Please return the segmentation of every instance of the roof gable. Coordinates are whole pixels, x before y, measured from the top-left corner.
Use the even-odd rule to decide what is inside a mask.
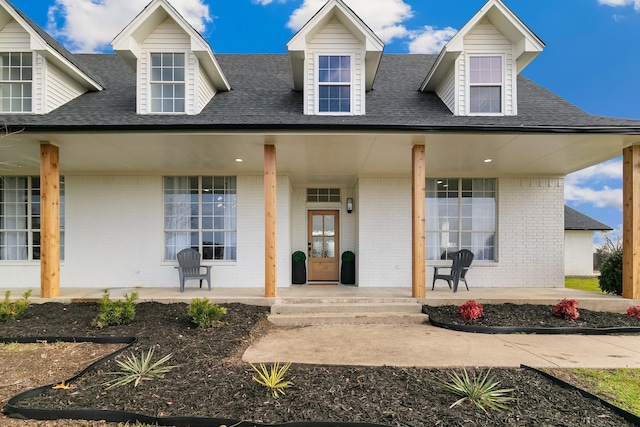
[[[0,0],[0,29],[13,20],[19,24],[22,29],[28,33],[29,37],[30,50],[36,52],[46,59],[50,63],[54,64],[89,90],[101,90],[105,87],[102,79],[93,71],[30,19],[6,0]]]
[[[303,86],[304,64],[305,54],[308,42],[314,38],[322,29],[335,19],[342,25],[363,45],[365,52],[366,75],[365,80],[366,90],[371,90],[384,48],[384,44],[376,35],[342,0],[328,0],[325,4],[293,37],[287,44],[288,55],[293,77],[294,90],[301,90]]]
[[[610,231],[614,229],[602,223],[570,207],[566,205],[564,207],[565,229],[566,230],[601,231]]]
[[[489,0],[443,48],[420,88],[423,91],[433,91],[446,76],[454,65],[455,61],[464,50],[464,37],[471,32],[473,28],[486,18],[514,47],[514,55],[518,74],[544,49],[544,43],[500,0]]]
[[[175,9],[167,0],[152,0],[139,15],[118,34],[111,43],[115,52],[121,57],[135,70],[137,61],[140,57],[142,43],[156,28],[168,18],[174,21],[189,38],[190,44],[190,49],[198,59],[200,64],[215,87],[219,91],[226,91],[232,89],[216,59],[209,45],[199,32],[194,29]]]

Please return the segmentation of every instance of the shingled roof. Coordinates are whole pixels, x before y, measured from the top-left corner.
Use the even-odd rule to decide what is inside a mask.
[[[27,114],[0,115],[2,123],[32,131],[79,130],[160,130],[183,129],[232,130],[296,130],[381,131],[449,131],[472,132],[484,131],[525,132],[565,132],[640,133],[640,121],[590,115],[523,76],[518,76],[518,116],[454,116],[434,92],[422,92],[418,90],[426,74],[436,60],[436,55],[385,54],[382,58],[373,89],[366,94],[366,115],[357,116],[303,115],[303,93],[293,91],[287,54],[217,54],[216,58],[233,88],[231,91],[218,93],[198,115],[136,114],[136,74],[116,54],[76,54],[77,58],[101,76],[105,84],[104,91],[89,92],[45,115]]]
[[[565,230],[611,231],[613,228],[602,223],[570,207],[565,204],[564,208],[565,226]]]

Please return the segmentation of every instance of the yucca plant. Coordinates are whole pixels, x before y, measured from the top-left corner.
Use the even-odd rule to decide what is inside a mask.
[[[123,369],[120,371],[106,373],[117,376],[115,382],[109,381],[104,383],[108,389],[128,384],[133,382],[135,388],[143,381],[161,377],[176,366],[163,366],[172,356],[172,354],[168,354],[155,362],[151,363],[153,357],[154,349],[152,348],[145,354],[142,350],[140,358],[136,357],[135,354],[126,357],[124,361],[116,359],[116,363]]]
[[[279,362],[276,362],[268,369],[263,362],[259,364],[259,368],[250,363],[250,365],[259,376],[253,376],[253,380],[259,384],[269,389],[276,398],[281,394],[285,394],[284,389],[291,387],[294,384],[290,381],[285,381],[284,376],[291,365],[291,361],[282,366],[281,367]]]
[[[465,367],[461,376],[455,372],[447,374],[452,382],[441,384],[445,390],[462,397],[450,406],[450,409],[468,400],[487,413],[487,408],[495,410],[508,410],[512,409],[505,402],[517,400],[513,397],[505,395],[511,392],[515,389],[498,389],[500,382],[495,381],[494,377],[490,375],[491,369],[487,370],[485,374],[473,375],[472,379]]]

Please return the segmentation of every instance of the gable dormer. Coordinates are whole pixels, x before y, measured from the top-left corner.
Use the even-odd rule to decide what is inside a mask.
[[[111,42],[115,52],[136,71],[137,81],[136,107],[138,114],[198,114],[219,91],[227,91],[231,88],[206,40],[165,0],[154,0]]]
[[[45,114],[61,106],[88,91],[103,90],[102,80],[30,19],[5,0],[0,0],[0,113],[22,113]]]
[[[304,114],[313,115],[365,115],[365,99],[366,91],[371,90],[382,54],[384,44],[342,0],[329,0],[294,36],[287,44],[288,54],[293,80],[294,90],[303,92],[304,102]]]
[[[421,91],[434,91],[455,115],[517,115],[517,75],[544,49],[544,43],[518,19],[516,15],[499,0],[489,0],[477,14],[445,45],[421,87]]]

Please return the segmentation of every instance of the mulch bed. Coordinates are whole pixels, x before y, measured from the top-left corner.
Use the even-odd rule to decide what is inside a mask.
[[[267,308],[240,304],[227,304],[226,326],[204,330],[190,323],[186,304],[163,304],[150,302],[138,304],[134,322],[129,325],[96,329],[90,326],[91,320],[99,311],[96,303],[50,304],[33,305],[20,320],[0,324],[0,337],[46,336],[137,336],[138,342],[131,348],[137,355],[154,347],[156,358],[173,353],[169,364],[178,366],[161,379],[148,381],[135,388],[131,385],[105,390],[103,383],[111,378],[104,373],[119,370],[114,361],[110,361],[78,380],[67,390],[51,390],[37,397],[22,401],[20,405],[27,407],[59,409],[88,408],[123,410],[155,416],[188,416],[228,418],[263,423],[279,423],[291,421],[350,422],[369,422],[397,426],[627,426],[633,425],[595,401],[583,398],[577,392],[564,389],[535,373],[521,369],[492,369],[502,388],[514,388],[513,396],[517,398],[511,411],[485,413],[471,405],[448,408],[458,398],[441,390],[438,381],[446,381],[449,370],[385,367],[293,365],[285,377],[294,383],[285,396],[275,398],[251,379],[253,372],[250,366],[241,360],[241,355],[254,338],[268,328],[265,323]],[[520,318],[525,310],[520,308]]]
[[[551,306],[530,304],[521,305],[507,303],[503,304],[483,304],[483,317],[470,321],[458,316],[458,306],[453,305],[439,306],[424,306],[424,310],[430,317],[440,322],[456,325],[479,326],[500,326],[523,327],[558,328],[609,328],[640,327],[640,319],[630,317],[625,314],[619,313],[601,312],[578,308],[580,316],[575,321],[554,316],[551,311]]]

